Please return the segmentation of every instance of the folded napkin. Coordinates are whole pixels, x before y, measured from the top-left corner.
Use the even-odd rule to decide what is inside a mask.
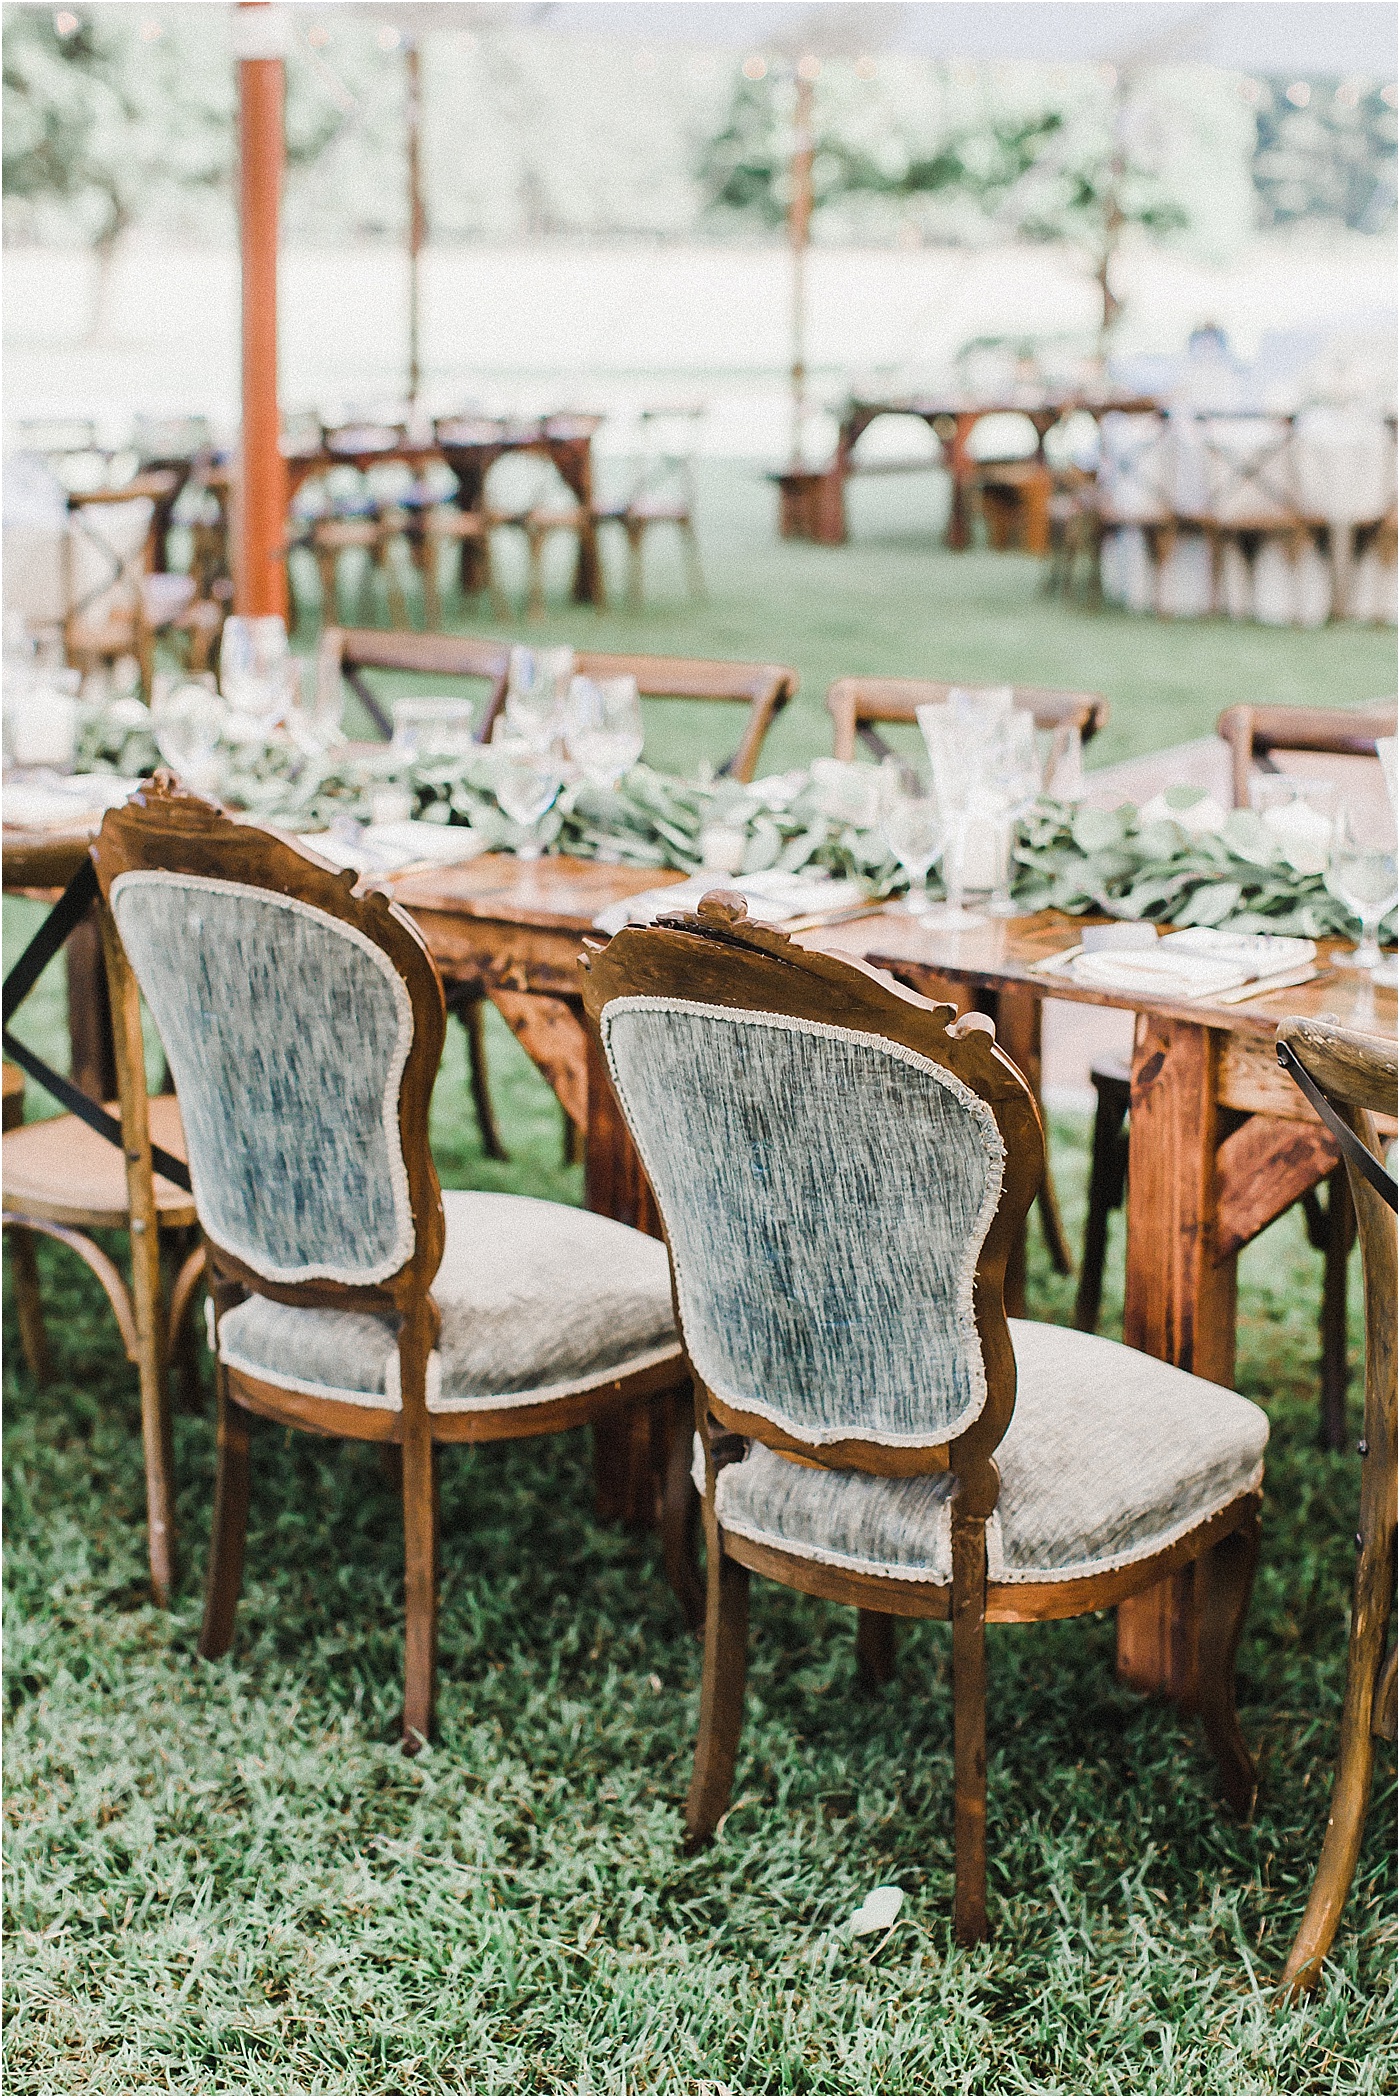
[[[5,786],[3,797],[4,824],[23,830],[64,832],[98,828],[108,809],[122,805],[144,782],[139,779],[128,779],[106,774],[66,776],[43,782],[18,782]]]
[[[305,835],[302,842],[336,866],[360,873],[387,875],[422,866],[443,867],[472,860],[487,849],[487,840],[469,827],[406,820],[387,824],[370,824],[344,834],[330,831]]]
[[[1250,970],[1202,955],[1181,952],[1174,956],[1164,953],[1167,942],[1160,942],[1152,949],[1109,950],[1077,956],[1070,967],[1074,982],[1105,988],[1121,989],[1166,998],[1206,998],[1245,984],[1250,978]]]
[[[742,877],[709,871],[680,883],[645,891],[604,909],[593,919],[594,928],[611,936],[627,925],[650,925],[661,915],[695,911],[704,896],[718,890],[738,893],[745,898],[749,917],[757,922],[780,925],[806,917],[857,908],[866,901],[866,893],[860,882],[819,874],[794,874],[771,870]]]

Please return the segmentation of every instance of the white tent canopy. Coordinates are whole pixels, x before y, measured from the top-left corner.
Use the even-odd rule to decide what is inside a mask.
[[[806,4],[806,0],[557,0],[557,4],[522,5],[509,11],[521,25],[628,40],[758,49],[769,43],[849,44],[933,59],[1065,63],[1127,60],[1206,63],[1233,71],[1334,76],[1361,73],[1390,80],[1395,72],[1397,9],[1385,0],[1167,0],[911,0],[907,4]]]

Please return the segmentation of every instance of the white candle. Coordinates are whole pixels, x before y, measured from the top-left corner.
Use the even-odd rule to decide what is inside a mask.
[[[710,824],[701,829],[699,840],[703,870],[707,872],[736,873],[741,870],[747,844],[747,833],[742,827],[720,824]]]

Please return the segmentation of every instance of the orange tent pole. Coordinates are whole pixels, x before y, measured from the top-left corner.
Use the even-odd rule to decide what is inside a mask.
[[[287,469],[281,452],[277,373],[278,224],[284,149],[283,121],[284,71],[281,57],[240,55],[238,66],[239,104],[239,187],[242,284],[242,413],[234,559],[236,607],[246,615],[287,614],[288,596],[284,548],[288,494]],[[239,10],[242,49],[257,50],[262,8],[244,1]]]

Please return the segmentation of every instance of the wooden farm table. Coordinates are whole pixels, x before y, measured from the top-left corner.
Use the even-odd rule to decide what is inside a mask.
[[[1237,1258],[1243,1247],[1337,1165],[1337,1147],[1275,1061],[1274,1032],[1284,1013],[1328,1017],[1382,1037],[1396,1032],[1396,996],[1357,972],[1327,967],[1313,982],[1232,1005],[1167,1000],[1080,986],[1036,972],[1035,963],[1077,942],[1084,922],[1051,912],[1018,921],[992,921],[958,934],[928,932],[903,914],[882,913],[802,935],[803,943],[869,960],[922,993],[993,1013],[1001,1042],[1033,1082],[1038,1081],[1040,1003],[1046,997],[1137,1011],[1130,1132],[1125,1337],[1129,1345],[1229,1387],[1234,1380]],[[659,1228],[651,1197],[604,1074],[583,1028],[576,970],[580,943],[598,909],[667,878],[558,857],[529,865],[492,855],[461,868],[403,878],[391,886],[418,921],[445,976],[490,994],[586,1135],[586,1200],[590,1206],[652,1233]],[[1191,1702],[1194,1649],[1190,1571],[1119,1611],[1119,1666],[1127,1681]]]
[[[925,463],[899,460],[861,463],[855,458],[856,443],[873,422],[886,415],[910,416],[925,422],[944,446],[942,459],[925,462],[930,467],[942,464],[953,483],[945,543],[951,550],[965,550],[971,543],[972,507],[970,497],[980,463],[971,456],[970,441],[977,423],[991,415],[1018,414],[1030,419],[1037,436],[1037,451],[1025,465],[1041,468],[1047,501],[1051,477],[1043,453],[1048,430],[1070,415],[1082,411],[1097,418],[1112,409],[1135,413],[1156,409],[1156,400],[1068,395],[978,403],[948,394],[850,400],[843,409],[835,454],[826,468],[775,475],[782,495],[782,537],[813,539],[825,544],[844,544],[847,537],[845,485],[849,478],[912,471]],[[1048,508],[1034,526],[1028,551],[1042,555],[1048,551]]]

